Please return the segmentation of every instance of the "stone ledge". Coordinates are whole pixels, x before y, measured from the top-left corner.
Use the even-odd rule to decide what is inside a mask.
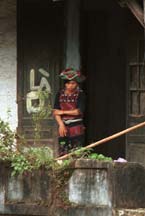
[[[116,167],[121,167],[123,168],[129,166],[139,166],[144,167],[140,164],[135,162],[125,162],[119,163],[121,162],[107,161],[102,161],[90,159],[78,159],[73,162],[71,167],[77,169],[91,169],[89,168],[94,169],[108,169]]]
[[[95,207],[88,207],[90,206],[81,207],[75,206],[77,207],[70,207],[66,209],[62,209],[62,208],[56,210],[57,214],[55,215],[60,216],[97,216],[95,215],[100,216],[112,216],[112,209],[107,207],[108,206],[100,207],[101,206]]]
[[[23,204],[3,204],[5,205],[0,204],[0,215],[18,215],[22,216],[22,215],[41,216],[47,216],[48,214],[48,207],[45,207],[40,205],[36,205],[30,204],[31,205]]]
[[[109,169],[111,166],[112,168],[113,162],[104,161],[100,161],[89,159],[78,159],[73,163],[72,167],[74,167],[76,169],[91,169],[89,168],[93,169],[97,169],[95,168],[102,169]]]
[[[145,209],[140,208],[138,209],[122,209],[116,210],[115,215],[113,216],[145,216]]]
[[[137,163],[121,163],[109,162],[86,159],[80,159],[73,162],[70,169],[72,169],[70,178],[65,180],[67,181],[64,188],[62,188],[65,195],[66,200],[68,200],[70,205],[68,209],[62,207],[56,216],[81,216],[79,215],[88,216],[92,216],[97,215],[102,216],[141,216],[145,215],[145,168]],[[0,162],[1,171],[0,182],[0,215],[10,215],[14,216],[18,215],[20,216],[25,215],[30,216],[47,216],[49,209],[47,206],[50,200],[54,199],[52,187],[53,187],[52,181],[54,181],[49,174],[48,170],[42,169],[38,170],[23,175],[11,177],[11,167],[9,163]],[[58,211],[57,201],[54,206]],[[135,210],[131,209],[138,209],[141,211]],[[114,214],[115,210],[117,214]]]

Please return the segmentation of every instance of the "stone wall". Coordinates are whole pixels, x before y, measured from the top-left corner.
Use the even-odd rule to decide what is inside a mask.
[[[16,68],[16,0],[0,0],[0,103],[1,111],[0,116],[3,120],[8,121],[13,129],[15,129],[17,125],[17,114],[16,93],[16,75],[17,77]]]
[[[49,176],[50,171],[42,169],[29,173],[13,177],[11,175],[11,171],[10,164],[1,163],[0,166],[1,171],[0,180],[0,215],[29,216],[35,215],[36,216],[97,216],[133,216],[144,215],[145,201],[145,168],[136,163],[122,163],[100,162],[93,160],[76,160],[68,170],[71,171],[71,175],[65,187],[62,187],[60,191],[64,195],[65,199],[64,203],[60,203],[57,196],[55,196],[56,191],[54,187],[54,180],[50,174]],[[143,209],[138,210],[139,208]]]

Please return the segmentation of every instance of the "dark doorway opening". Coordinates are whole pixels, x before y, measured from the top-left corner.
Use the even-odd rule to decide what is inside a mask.
[[[18,83],[17,87],[18,97],[18,116],[19,120],[18,125],[18,131],[23,134],[28,144],[35,146],[40,146],[45,145],[50,147],[56,152],[57,137],[57,133],[55,121],[51,115],[42,120],[41,121],[41,126],[38,133],[40,138],[36,140],[36,125],[33,120],[33,114],[37,112],[36,110],[41,104],[40,96],[39,92],[47,87],[51,93],[48,98],[43,100],[45,103],[47,99],[48,100],[52,101],[59,85],[58,73],[59,74],[63,64],[64,48],[64,2],[60,1],[56,2],[51,0],[20,0],[22,1],[17,0],[17,45],[18,67]]]
[[[87,78],[84,87],[87,95],[87,99],[85,121],[87,130],[86,131],[86,144],[94,142],[118,132],[126,128],[126,62],[126,10],[121,8],[117,2],[110,0],[104,2],[92,0],[93,1],[85,0],[82,1],[81,10],[81,50],[82,68]],[[120,137],[97,147],[96,147],[95,151],[114,158],[125,157],[125,135]]]

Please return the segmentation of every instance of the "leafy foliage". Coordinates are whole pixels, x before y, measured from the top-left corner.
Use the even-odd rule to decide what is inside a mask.
[[[59,172],[66,169],[73,160],[76,159],[81,158],[98,160],[105,161],[112,161],[112,158],[108,157],[105,157],[104,155],[91,152],[94,151],[91,149],[79,148],[74,151],[72,157],[68,158],[67,160],[59,161],[58,161],[53,158],[53,154],[52,150],[48,147],[26,147],[25,145],[19,149],[19,145],[16,145],[16,134],[10,128],[8,123],[3,121],[0,118],[0,154],[1,160],[7,161],[11,162],[11,167],[13,168],[12,175],[21,174],[26,171],[31,171],[35,169],[38,169],[43,166],[47,169],[51,169],[56,172]],[[23,142],[20,144],[23,145]]]
[[[93,153],[89,155],[88,158],[91,159],[99,160],[104,161],[112,161],[112,158],[111,157],[107,157],[102,154]]]
[[[25,155],[22,154],[17,152],[18,153],[13,153],[11,156],[11,167],[13,168],[12,175],[21,174],[25,171],[29,171],[27,170],[31,171],[32,169],[32,168],[31,164],[25,156]]]
[[[15,147],[15,133],[12,132],[10,128],[8,123],[3,121],[3,120],[0,119],[0,152],[1,158],[2,160],[9,159],[9,155],[10,156],[12,151]]]
[[[93,152],[93,149],[89,148],[90,149],[84,149],[86,148],[83,147],[75,149],[75,151],[73,153],[72,157],[75,158],[83,158],[90,159],[105,161],[112,161],[112,158],[111,157],[107,157],[102,154],[98,154]]]
[[[39,140],[40,138],[40,134],[42,122],[42,120],[47,119],[48,119],[52,112],[51,101],[51,93],[50,93],[45,89],[46,90],[41,90],[38,92],[39,98],[40,100],[44,101],[44,103],[42,107],[39,108],[41,109],[37,112],[32,114],[32,120],[34,128],[35,138],[35,140]]]

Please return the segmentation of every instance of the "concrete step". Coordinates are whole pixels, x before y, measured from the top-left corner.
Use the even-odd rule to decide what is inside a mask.
[[[71,206],[73,207],[69,207],[65,209],[66,208],[59,208],[55,210],[56,216],[112,216],[112,209],[107,206],[95,206],[97,207],[91,206]],[[49,216],[49,212],[48,210],[48,214]]]
[[[115,216],[145,216],[145,208],[140,208],[136,209],[120,209],[116,211]]]

